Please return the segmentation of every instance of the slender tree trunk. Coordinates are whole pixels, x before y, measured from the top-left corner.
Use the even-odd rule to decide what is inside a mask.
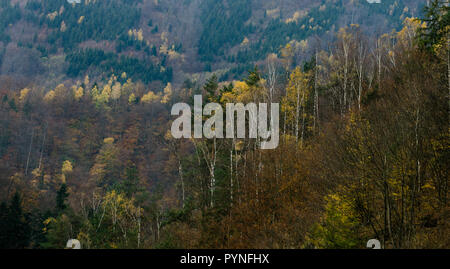
[[[141,214],[140,210],[141,211],[140,207],[138,207],[138,231],[137,246],[138,250],[140,248],[141,234]]]
[[[186,207],[185,206],[185,186],[184,182],[182,166],[180,158],[178,156],[178,170],[180,178],[182,191],[182,208]]]
[[[315,57],[315,69],[314,88],[314,131],[316,130],[316,126],[319,127],[319,107],[318,88],[318,55],[316,50]]]
[[[40,155],[38,168],[40,171],[42,162],[44,148],[45,144],[45,142],[47,131],[47,127],[46,125],[45,131],[44,133],[42,142]]]
[[[215,174],[217,148],[217,142],[215,137],[214,139],[214,147],[213,152],[214,150],[213,156],[214,154],[213,160],[211,164],[211,207],[214,207],[214,197],[216,181]]]
[[[235,145],[235,139],[233,138],[230,151],[230,202],[232,206],[233,200],[233,190],[234,186],[233,179],[233,152]]]
[[[378,78],[378,88],[382,87],[381,86],[381,69],[382,65],[381,60],[382,60],[381,47],[381,40],[379,39],[377,39],[376,46],[376,58],[377,62]]]
[[[344,72],[343,99],[343,104],[341,104],[341,116],[343,116],[345,108],[347,104],[347,91],[348,73],[348,58],[349,50],[348,45],[344,40],[343,42],[343,47],[345,60],[344,67]]]
[[[358,108],[360,112],[361,110],[362,90],[363,71],[363,66],[365,58],[364,48],[362,42],[361,42],[359,46],[359,66],[358,77],[359,81],[358,88]]]
[[[26,164],[25,175],[25,177],[28,173],[28,170],[30,158],[32,147],[34,135],[34,129],[32,129],[32,134],[31,136],[29,150]]]
[[[300,86],[298,85],[296,85],[297,96],[296,101],[296,108],[295,125],[295,131],[296,143],[298,143],[299,133],[299,123],[300,105],[301,107],[300,98]]]
[[[302,123],[301,140],[301,148],[303,149],[304,138],[305,130],[305,92],[303,91],[301,100],[302,110]]]

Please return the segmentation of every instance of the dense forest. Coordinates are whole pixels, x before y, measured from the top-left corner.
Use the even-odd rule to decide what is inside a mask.
[[[54,88],[61,80],[73,83],[87,75],[98,80],[105,80],[113,74],[127,73],[129,77],[162,91],[168,82],[176,83],[179,87],[186,79],[201,78],[200,84],[213,72],[217,74],[220,82],[244,78],[247,71],[257,64],[261,64],[270,53],[277,53],[288,43],[298,51],[304,50],[304,45],[320,42],[325,46],[340,28],[352,24],[358,24],[370,36],[400,29],[405,17],[417,17],[424,3],[420,0],[385,0],[382,5],[370,4],[365,0],[350,1],[332,0],[284,0],[280,2],[269,0],[224,0],[220,1],[204,0],[166,0],[162,1],[144,0],[83,1],[77,4],[62,0],[0,0],[0,74],[22,78],[24,85],[31,82]],[[296,65],[307,60],[305,56],[297,55]],[[95,60],[89,61],[84,58],[92,53],[96,53]],[[49,75],[55,79],[48,80]]]
[[[433,0],[416,18],[396,1],[373,6],[363,1],[354,1],[374,16],[388,13],[390,29],[383,34],[352,21],[338,22],[347,10],[344,1],[323,1],[304,14],[282,15],[285,9],[256,11],[251,0],[228,1],[183,1],[183,5],[198,5],[205,26],[198,31],[198,40],[190,42],[171,39],[170,32],[177,33],[177,27],[142,12],[148,3],[134,0],[90,1],[77,5],[56,0],[12,2],[0,0],[1,77],[0,81],[0,248],[64,248],[68,239],[78,239],[84,249],[113,248],[270,248],[281,249],[304,248],[365,248],[369,239],[378,238],[384,248],[449,248],[449,199],[450,20],[448,1]],[[174,139],[170,133],[172,104],[183,102],[192,105],[195,93],[224,107],[228,103],[280,103],[280,146],[274,150],[260,150],[261,139]],[[189,54],[198,55],[200,69],[173,61]],[[19,40],[9,28],[17,22],[26,24]],[[187,67],[202,74],[185,76]],[[46,29],[30,35],[26,28]],[[158,42],[146,38],[148,34],[160,37]],[[166,10],[164,3],[160,3],[157,12]]]

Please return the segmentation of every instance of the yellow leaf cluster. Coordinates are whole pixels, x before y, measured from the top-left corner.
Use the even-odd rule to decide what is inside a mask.
[[[26,88],[25,88],[21,90],[20,93],[19,99],[21,103],[22,102],[26,99],[26,96],[27,98],[29,91],[30,93],[30,89]]]
[[[114,100],[118,100],[120,98],[121,94],[121,92],[122,86],[120,82],[117,82],[113,85],[111,93],[111,98]]]
[[[61,172],[62,170],[63,175],[67,175],[67,174],[72,172],[73,171],[73,167],[72,163],[68,160],[67,160],[63,162],[62,168]]]
[[[114,142],[114,138],[110,137],[106,138],[105,138],[103,142],[105,143],[103,144],[113,144]]]
[[[74,85],[73,91],[75,100],[79,101],[83,96],[84,94],[84,90],[80,85],[78,88],[75,86]]]
[[[64,21],[62,21],[60,29],[61,32],[65,32],[67,29],[67,27]]]
[[[46,102],[50,102],[54,99],[55,95],[55,92],[52,90],[48,92],[47,93],[44,97],[44,99]]]
[[[58,13],[56,10],[55,12],[47,14],[47,18],[51,20],[52,21],[55,19],[58,14]]]
[[[138,29],[130,29],[128,32],[129,37],[139,41],[143,41],[143,33],[142,29],[136,30]]]
[[[152,91],[150,91],[142,97],[141,100],[142,103],[150,104],[151,103],[155,103],[160,101],[161,97],[159,94],[156,94]]]
[[[164,96],[162,98],[161,103],[166,104],[169,102],[172,96],[173,92],[171,83],[168,83],[164,90]]]
[[[128,99],[129,104],[131,104],[135,103],[137,99],[134,93],[131,93]]]

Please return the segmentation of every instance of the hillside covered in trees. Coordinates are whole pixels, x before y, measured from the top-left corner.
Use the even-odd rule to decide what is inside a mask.
[[[216,73],[221,81],[243,78],[248,70],[265,59],[270,53],[279,53],[281,48],[289,44],[294,47],[297,54],[296,65],[306,60],[304,54],[310,54],[313,47],[326,46],[340,28],[352,24],[359,24],[369,36],[378,36],[394,29],[398,30],[406,17],[418,17],[424,4],[422,0],[386,0],[381,4],[370,4],[365,0],[350,1],[334,0],[285,0],[281,1],[263,0],[184,0],[128,0],[96,1],[84,0],[77,4],[64,0],[0,0],[0,74],[21,78],[24,85],[32,81],[48,87],[55,87],[61,82],[74,82],[88,75],[92,78],[104,80],[113,74],[119,75],[125,72],[136,81],[140,80],[158,91],[162,91],[169,81],[179,86],[187,79],[195,78],[203,83],[211,72]],[[55,79],[48,80],[49,76]]]
[[[290,1],[215,0],[155,1],[140,0],[84,1],[74,5],[62,0],[0,1],[0,248],[64,248],[68,239],[77,238],[84,248],[365,248],[369,239],[378,238],[384,248],[449,248],[449,169],[450,19],[448,2],[433,0],[425,9],[423,1],[387,0],[380,4],[370,4],[366,1]],[[174,139],[171,134],[171,105],[182,102],[192,105],[195,93],[224,107],[228,103],[280,103],[280,146],[274,150],[260,150],[261,139]]]

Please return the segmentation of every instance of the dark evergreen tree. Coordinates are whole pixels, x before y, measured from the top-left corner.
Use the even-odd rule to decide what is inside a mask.
[[[449,12],[450,8],[448,5],[448,1],[437,0],[433,0],[430,5],[424,8],[424,18],[421,20],[427,23],[427,27],[419,29],[419,46],[424,49],[431,50],[435,44],[439,43],[442,39],[448,35],[449,28],[450,22],[450,14]]]
[[[8,208],[6,203],[4,202],[3,201],[0,205],[0,248],[7,248],[8,246],[8,232],[7,234],[8,228],[8,221],[7,223],[8,217]]]
[[[211,78],[207,80],[206,84],[204,86],[204,90],[206,94],[206,97],[209,102],[218,102],[217,89],[218,91],[218,79],[216,75],[214,74]]]
[[[245,80],[246,84],[251,87],[254,86],[256,86],[259,81],[261,80],[261,76],[259,71],[256,65],[253,70],[249,71],[249,75]]]
[[[139,182],[138,170],[134,164],[130,165],[126,168],[126,178],[121,183],[119,187],[119,191],[123,192],[128,198],[130,198],[139,191],[140,191]]]
[[[56,209],[58,214],[65,210],[67,208],[66,201],[66,200],[69,195],[67,192],[67,185],[63,183],[57,193],[56,202]]]
[[[21,203],[21,197],[17,191],[12,198],[8,208],[4,202],[0,207],[0,248],[17,249],[21,249],[25,248],[29,246],[31,229],[28,217],[24,214]]]

